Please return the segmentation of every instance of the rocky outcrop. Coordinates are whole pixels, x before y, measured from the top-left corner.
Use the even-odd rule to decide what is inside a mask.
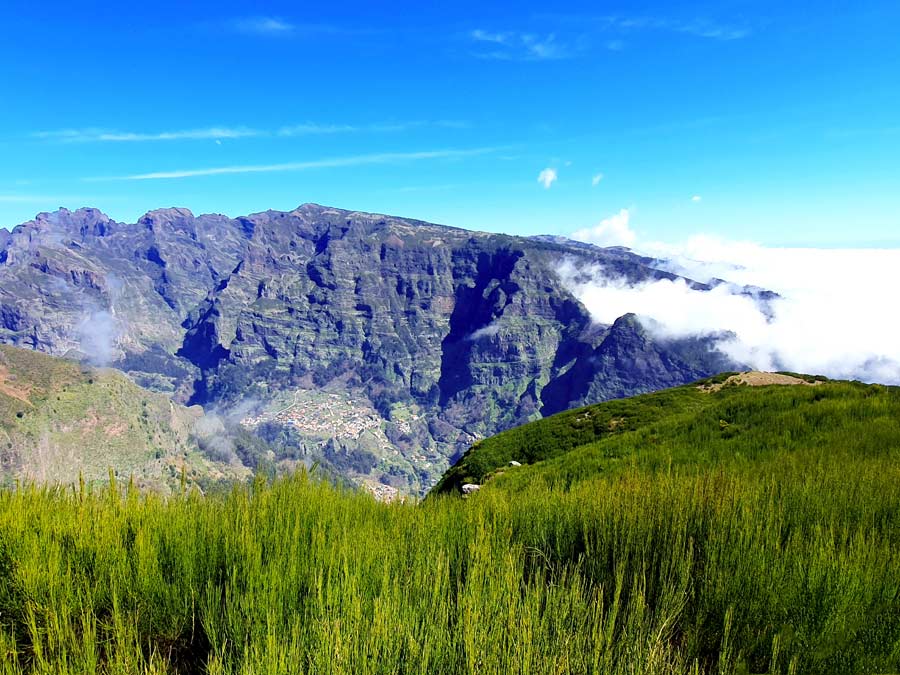
[[[222,407],[249,399],[265,401],[283,391],[327,386],[353,392],[354,400],[367,401],[382,416],[387,448],[365,450],[379,455],[371,476],[408,476],[408,489],[423,490],[439,476],[451,458],[481,436],[573,406],[686,382],[725,368],[724,360],[700,341],[664,342],[655,339],[631,316],[622,317],[611,326],[597,325],[556,274],[563,260],[576,268],[597,265],[634,282],[674,275],[656,269],[653,261],[620,248],[603,249],[558,238],[525,238],[475,232],[386,216],[340,210],[309,204],[288,212],[269,211],[235,219],[217,215],[195,216],[186,209],[153,210],[131,225],[114,222],[93,208],[42,214],[10,233],[0,266],[0,340],[58,354],[75,350],[125,369],[142,383],[167,391],[180,400]]]

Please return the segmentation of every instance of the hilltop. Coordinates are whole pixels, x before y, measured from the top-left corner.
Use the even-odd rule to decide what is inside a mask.
[[[434,487],[433,494],[459,492],[464,484],[489,484],[508,489],[535,481],[567,485],[638,464],[650,466],[706,463],[714,466],[741,457],[746,461],[769,458],[775,450],[786,452],[796,447],[808,449],[810,442],[823,446],[849,438],[847,450],[878,438],[878,426],[869,426],[873,401],[900,406],[898,388],[828,380],[823,377],[786,373],[725,373],[688,385],[626,399],[609,401],[565,412],[497,434],[473,445]],[[887,414],[879,420],[892,434],[897,424]],[[812,423],[817,436],[811,434]]]

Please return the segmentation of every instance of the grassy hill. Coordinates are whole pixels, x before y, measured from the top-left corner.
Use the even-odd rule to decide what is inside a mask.
[[[49,356],[38,352],[0,345],[0,481],[9,486],[17,480],[45,483],[77,483],[80,475],[87,483],[108,482],[110,469],[125,482],[132,477],[139,487],[167,491],[179,485],[183,466],[188,481],[209,482],[231,477],[245,477],[250,473],[224,463],[210,461],[200,453],[192,435],[193,425],[203,415],[199,408],[189,409],[172,403],[168,397],[142,389],[120,372],[109,369],[96,369],[68,360]]]
[[[750,387],[724,376],[715,381],[586,408],[503,433],[474,447],[433,496],[418,504],[385,503],[299,475],[267,484],[263,481],[210,497],[68,492],[34,488],[0,493],[0,673],[363,673],[696,675],[897,673],[900,668],[900,389],[841,382]],[[462,480],[480,480],[482,489],[464,499],[452,494]]]
[[[868,426],[874,396],[891,404],[897,401],[897,389],[844,382],[828,382],[826,378],[785,373],[725,373],[693,384],[626,399],[613,400],[572,410],[506,431],[474,444],[432,489],[432,494],[458,492],[465,483],[481,484],[507,473],[512,461],[523,465],[497,483],[509,489],[536,480],[566,485],[626,466],[640,465],[650,469],[673,464],[709,465],[736,459],[753,460],[767,457],[765,450],[787,451],[799,446],[807,447],[812,439],[825,443],[837,442],[835,435],[854,437],[858,442],[877,441],[882,432],[895,439],[897,430],[888,414],[879,419],[888,429],[874,429]],[[528,470],[524,467],[540,463],[539,467]],[[814,418],[815,428],[807,426]]]

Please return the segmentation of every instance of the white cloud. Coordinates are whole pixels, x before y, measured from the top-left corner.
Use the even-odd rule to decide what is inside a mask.
[[[281,127],[276,134],[281,136],[327,135],[331,134],[369,132],[374,133],[394,133],[423,128],[462,129],[470,127],[467,122],[458,120],[438,120],[432,121],[414,120],[408,121],[392,122],[360,125],[340,124],[323,124],[311,122]]]
[[[702,196],[698,195],[694,195],[690,198],[692,202],[697,203],[702,201]]]
[[[32,135],[36,138],[73,143],[102,142],[138,142],[184,140],[206,140],[233,139],[266,135],[263,131],[242,127],[211,127],[207,128],[159,132],[125,132],[93,128],[81,129],[71,129],[37,132]]]
[[[745,38],[751,34],[751,29],[741,26],[722,24],[707,18],[699,18],[691,20],[679,20],[658,16],[607,16],[594,19],[604,28],[626,33],[636,31],[659,31],[685,34],[690,36],[722,41],[730,41]]]
[[[79,350],[88,356],[89,360],[96,365],[103,366],[112,361],[116,351],[116,345],[121,333],[121,328],[116,319],[109,311],[96,309],[85,313],[76,328],[79,344]]]
[[[323,135],[342,133],[346,133],[359,131],[359,127],[343,124],[321,124],[309,122],[307,123],[281,127],[277,133],[281,136]]]
[[[537,180],[545,189],[549,189],[553,183],[557,181],[558,175],[556,170],[548,167],[542,170],[539,174]]]
[[[554,13],[541,16],[540,32],[517,29],[489,30],[478,28],[469,31],[462,36],[473,45],[471,52],[477,58],[507,61],[546,61],[572,58],[601,47],[611,52],[619,52],[626,48],[633,35],[653,32],[678,34],[695,38],[717,41],[731,41],[743,39],[752,34],[748,26],[725,24],[702,16],[689,19],[680,19],[657,15],[595,15]]]
[[[261,17],[252,17],[236,20],[232,22],[232,27],[237,31],[242,33],[267,36],[276,36],[289,35],[295,31],[296,26],[280,18],[260,16]]]
[[[601,173],[596,173],[598,174],[593,175],[591,181],[592,188],[598,186],[603,179],[605,174]]]
[[[636,239],[636,233],[629,227],[630,213],[628,209],[621,209],[619,212],[601,221],[596,227],[579,230],[571,235],[572,239],[601,246],[619,246],[632,247]]]
[[[495,321],[490,323],[487,325],[474,331],[466,337],[467,340],[476,341],[485,337],[493,337],[498,333],[500,328],[499,324]]]
[[[787,370],[900,385],[900,314],[894,311],[892,302],[900,293],[896,271],[900,266],[900,249],[845,249],[769,248],[746,242],[732,242],[701,235],[678,245],[650,242],[635,244],[638,251],[670,259],[661,267],[703,282],[719,277],[733,283],[718,285],[710,291],[695,290],[682,281],[659,280],[634,286],[597,268],[586,277],[563,268],[561,275],[598,322],[607,323],[630,311],[644,318],[646,327],[662,336],[679,337],[733,333],[734,337],[718,339],[718,349],[737,361],[762,370]],[[775,291],[782,297],[768,301],[769,316],[753,299],[740,292],[745,284]]]
[[[457,120],[414,120],[406,121],[358,125],[317,123],[313,122],[282,126],[277,131],[244,127],[234,127],[216,126],[183,130],[152,132],[141,132],[112,130],[93,127],[87,128],[41,131],[30,134],[34,138],[65,143],[115,142],[140,142],[194,140],[213,140],[279,136],[284,137],[346,133],[378,133],[401,132],[419,128],[452,129],[468,128],[468,122]]]
[[[265,173],[300,171],[327,168],[338,168],[397,163],[438,159],[460,159],[482,155],[494,152],[496,148],[476,148],[472,149],[454,149],[433,151],[382,153],[297,162],[265,165],[244,165],[154,172],[121,176],[94,177],[82,179],[89,182],[114,181],[131,181],[186,178],[219,175]]]
[[[731,26],[720,24],[707,20],[697,20],[680,23],[676,22],[671,24],[670,28],[675,31],[688,34],[699,37],[723,41],[731,41],[745,38],[751,34],[750,30],[746,28]]]
[[[468,38],[473,42],[488,49],[481,49],[473,54],[480,58],[499,60],[536,61],[565,59],[571,57],[575,50],[572,45],[558,40],[556,35],[552,33],[541,35],[533,33],[520,31],[498,31],[494,32],[481,29],[474,29],[468,33]]]
[[[504,33],[487,31],[480,29],[475,29],[470,32],[470,38],[476,41],[485,42],[503,45],[507,44],[513,39],[514,33],[508,32]]]

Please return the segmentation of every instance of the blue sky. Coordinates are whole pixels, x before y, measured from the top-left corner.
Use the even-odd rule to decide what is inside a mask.
[[[8,227],[59,206],[95,205],[119,220],[132,220],[149,209],[174,205],[233,215],[312,202],[419,218],[471,228],[523,234],[574,232],[627,208],[632,226],[645,237],[673,241],[700,232],[776,245],[900,246],[900,3],[860,2],[571,3],[565,4],[409,3],[385,10],[376,3],[296,3],[178,2],[110,3],[6,0],[0,51],[0,226]]]

